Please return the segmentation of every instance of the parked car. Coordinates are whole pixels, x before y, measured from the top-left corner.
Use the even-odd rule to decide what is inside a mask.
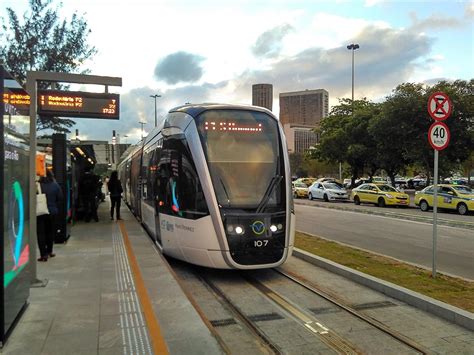
[[[468,179],[464,177],[451,177],[444,179],[444,183],[446,184],[463,185],[468,185]]]
[[[415,177],[413,178],[409,178],[407,181],[407,188],[409,189],[413,189],[420,190],[425,187],[426,187],[426,178],[419,178]]]
[[[307,177],[305,178],[298,178],[298,179],[294,181],[294,183],[301,182],[306,184],[308,188],[312,183],[314,183],[316,180],[316,178]]]
[[[308,198],[311,200],[314,199],[321,199],[325,201],[344,200],[348,200],[349,197],[346,189],[339,184],[334,182],[314,182],[309,188]]]
[[[305,183],[301,182],[295,182],[293,185],[293,194],[294,198],[307,198],[308,196],[308,187]]]
[[[353,187],[357,187],[361,185],[369,182],[369,179],[367,178],[359,178],[355,180],[354,185]]]
[[[437,192],[437,206],[440,208],[455,210],[460,214],[463,215],[474,211],[474,192],[470,187],[463,185],[439,184]],[[433,184],[420,191],[415,193],[415,197],[414,201],[416,206],[419,206],[422,211],[427,211],[433,207],[434,200],[433,196],[434,192]]]
[[[351,184],[351,179],[349,178],[347,178],[343,180],[343,186],[346,188],[350,188]]]
[[[391,186],[387,184],[382,184],[366,183],[352,190],[351,198],[357,206],[361,203],[373,203],[381,207],[385,207],[386,205],[405,206],[409,206],[409,195],[401,192]]]

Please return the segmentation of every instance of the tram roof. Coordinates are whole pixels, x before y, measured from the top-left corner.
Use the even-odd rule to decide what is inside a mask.
[[[216,103],[204,103],[200,104],[189,104],[176,107],[170,110],[169,113],[176,112],[183,112],[188,114],[193,117],[197,116],[203,112],[209,110],[222,110],[226,109],[231,110],[249,110],[262,112],[273,115],[272,112],[265,108],[257,106],[247,105],[228,104]]]

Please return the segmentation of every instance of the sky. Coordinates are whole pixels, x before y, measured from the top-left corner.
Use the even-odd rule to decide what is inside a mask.
[[[63,18],[70,18],[75,12],[86,20],[91,31],[87,41],[99,51],[82,69],[89,69],[91,74],[122,77],[124,86],[109,90],[121,94],[120,121],[77,119],[72,131],[78,128],[81,140],[111,140],[113,129],[119,134],[121,143],[136,143],[142,134],[139,122],[145,122],[144,131],[149,132],[154,126],[154,99],[150,95],[162,95],[157,99],[157,116],[160,121],[171,108],[188,103],[217,102],[224,103],[251,104],[252,84],[271,83],[274,91],[273,113],[279,117],[279,93],[323,88],[329,92],[330,106],[337,105],[340,98],[351,98],[352,52],[345,47],[355,42],[361,47],[354,52],[355,99],[364,97],[374,101],[382,101],[402,82],[418,82],[430,85],[442,80],[474,79],[474,1],[439,0],[399,1],[372,0],[358,1],[336,0],[331,1],[313,0],[198,0],[63,0],[60,12]],[[0,16],[5,16],[7,6],[21,15],[28,7],[28,0],[2,0]],[[101,91],[100,87],[80,87],[86,91]]]

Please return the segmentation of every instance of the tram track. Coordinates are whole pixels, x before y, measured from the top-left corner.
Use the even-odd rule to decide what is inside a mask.
[[[263,276],[258,272],[251,271],[225,272],[206,269],[180,264],[179,268],[172,266],[185,290],[193,298],[193,304],[200,309],[199,313],[204,317],[226,353],[243,353],[242,349],[236,348],[236,340],[231,338],[232,332],[224,330],[230,326],[245,328],[245,343],[254,342],[254,353],[277,354],[299,352],[290,339],[281,339],[281,332],[277,329],[284,329],[298,339],[307,339],[302,348],[306,351],[314,348],[316,352],[330,349],[339,354],[356,354],[373,353],[380,350],[377,346],[386,348],[390,346],[382,343],[398,344],[393,352],[428,354],[429,350],[402,334],[394,330],[372,317],[366,315],[352,306],[347,304],[334,294],[314,284],[297,274],[279,269],[264,270],[267,276],[263,282],[259,279]],[[320,320],[307,307],[285,294],[278,291],[274,286],[289,282],[295,294],[304,290],[334,305],[339,310],[332,312],[358,319],[351,321],[366,324],[359,326],[360,331],[371,327],[366,336],[373,344],[362,343],[333,324]],[[216,301],[228,312],[226,317],[216,318],[214,312],[209,311],[209,304]],[[196,290],[198,283],[207,290],[207,296],[212,295],[215,301],[209,302],[209,298],[203,299]],[[255,312],[256,308],[249,305],[248,299],[253,299],[255,303],[264,302],[268,304]],[[189,283],[189,275],[193,275],[194,281]],[[178,269],[183,267],[187,269],[184,273]],[[244,336],[240,332],[239,337]]]
[[[205,270],[199,267],[185,264],[175,260],[168,260],[169,265],[178,282],[188,298],[220,345],[223,351],[227,354],[251,353],[268,354],[282,354],[281,349],[274,345],[270,339],[255,325],[255,321],[242,312],[216,284],[211,278]],[[238,333],[237,340],[232,337]]]
[[[318,285],[316,285],[303,277],[292,272],[284,271],[280,268],[276,268],[272,270],[281,275],[330,302],[336,306],[365,322],[378,329],[384,333],[422,354],[429,354],[430,351],[403,334],[391,328],[374,318],[366,315],[346,303],[333,293],[327,290],[325,290]]]

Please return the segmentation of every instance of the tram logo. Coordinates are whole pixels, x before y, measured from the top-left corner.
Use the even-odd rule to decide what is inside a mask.
[[[171,223],[165,220],[162,220],[161,223],[161,228],[162,230],[166,230],[172,232],[174,231],[174,227],[173,223]]]
[[[255,220],[251,226],[252,230],[256,235],[260,235],[264,233],[266,228],[265,229],[265,224],[261,221],[257,220],[256,222]]]

